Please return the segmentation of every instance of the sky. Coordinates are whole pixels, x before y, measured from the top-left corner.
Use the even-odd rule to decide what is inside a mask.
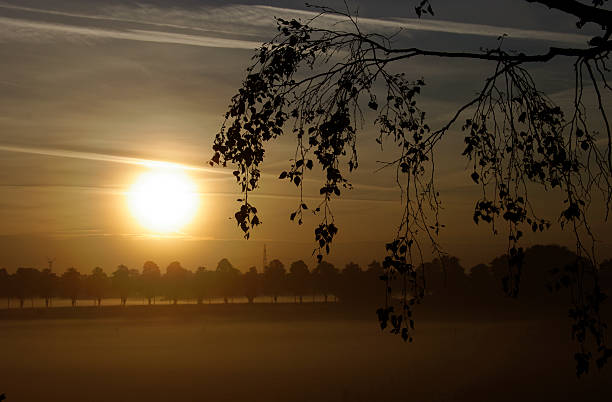
[[[310,216],[301,228],[288,220],[298,200],[294,185],[275,180],[288,164],[294,148],[293,138],[283,138],[268,148],[262,186],[252,197],[263,222],[248,242],[231,219],[240,193],[229,169],[208,168],[212,142],[220,127],[231,96],[237,91],[256,47],[276,34],[273,16],[307,18],[313,14],[301,1],[259,1],[235,3],[222,1],[0,1],[0,223],[0,266],[12,270],[20,266],[44,267],[50,257],[59,272],[72,265],[85,273],[99,265],[109,272],[121,263],[139,269],[145,260],[153,260],[163,267],[177,259],[190,270],[202,265],[213,269],[224,256],[242,270],[254,265],[261,269],[263,246],[267,247],[268,259],[279,258],[287,264],[301,258],[313,267],[314,227],[318,220]],[[412,1],[349,1],[365,30],[397,35],[395,44],[446,50],[472,50],[496,46],[498,36],[505,33],[507,46],[532,51],[543,50],[550,46],[585,46],[590,30],[576,30],[573,19],[540,6],[512,0],[436,1],[436,18],[415,19]],[[392,238],[402,209],[391,172],[377,170],[377,161],[386,159],[374,141],[376,133],[366,125],[359,136],[360,169],[350,177],[355,188],[333,204],[340,231],[329,260],[341,266],[352,260],[364,265],[384,256],[384,243]],[[471,218],[479,187],[473,185],[461,154],[463,138],[457,126],[440,150],[438,175],[444,210],[441,218],[447,226],[439,240],[446,251],[459,257],[466,266],[488,261],[506,250],[505,236],[492,237],[490,227],[476,227]],[[197,187],[199,208],[191,221],[173,233],[156,234],[141,225],[128,205],[128,191],[141,174],[164,166],[160,162],[180,164]],[[473,94],[493,67],[480,62],[419,60],[396,67],[428,82],[422,101],[434,124],[441,122]],[[562,60],[531,70],[542,88],[561,105],[569,103],[573,82],[570,64]],[[600,240],[599,249],[603,257],[612,255],[612,231],[596,210],[594,229]],[[526,243],[557,243],[572,246],[573,234],[556,229],[537,238],[527,237]],[[315,178],[306,182],[306,199],[314,203],[319,197]],[[545,206],[560,195],[552,193],[540,195],[537,202]],[[561,209],[545,211],[554,222]],[[343,8],[343,2],[328,0],[324,4]]]

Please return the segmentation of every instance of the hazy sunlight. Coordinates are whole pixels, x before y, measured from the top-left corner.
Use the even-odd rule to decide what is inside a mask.
[[[128,193],[128,202],[130,211],[142,226],[154,232],[162,233],[175,232],[187,224],[193,219],[198,208],[199,198],[196,185],[187,174],[179,170],[155,170],[140,175],[131,187]]]

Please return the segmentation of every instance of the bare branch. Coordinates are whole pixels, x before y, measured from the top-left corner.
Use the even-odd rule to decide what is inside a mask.
[[[575,16],[579,18],[582,23],[592,22],[598,24],[604,29],[608,29],[612,28],[612,12],[605,9],[587,5],[575,0],[524,0],[530,3],[537,3],[542,4],[552,9],[556,9]]]

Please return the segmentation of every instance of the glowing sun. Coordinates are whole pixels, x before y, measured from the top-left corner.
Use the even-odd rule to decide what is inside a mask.
[[[187,174],[178,170],[149,171],[139,176],[127,193],[128,205],[132,214],[142,226],[154,232],[163,233],[175,232],[193,220],[198,208],[199,198],[196,184]]]

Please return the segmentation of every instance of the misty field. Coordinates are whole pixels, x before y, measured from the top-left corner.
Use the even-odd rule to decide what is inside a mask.
[[[415,342],[406,345],[397,337],[380,333],[374,312],[343,312],[338,304],[278,305],[132,306],[128,307],[31,309],[4,311],[0,316],[0,344],[3,350],[0,383],[10,402],[57,401],[389,401],[502,401],[581,400],[603,401],[612,399],[612,372],[610,367],[577,380],[574,372],[573,345],[570,338],[569,322],[519,321],[479,322],[418,320]]]

